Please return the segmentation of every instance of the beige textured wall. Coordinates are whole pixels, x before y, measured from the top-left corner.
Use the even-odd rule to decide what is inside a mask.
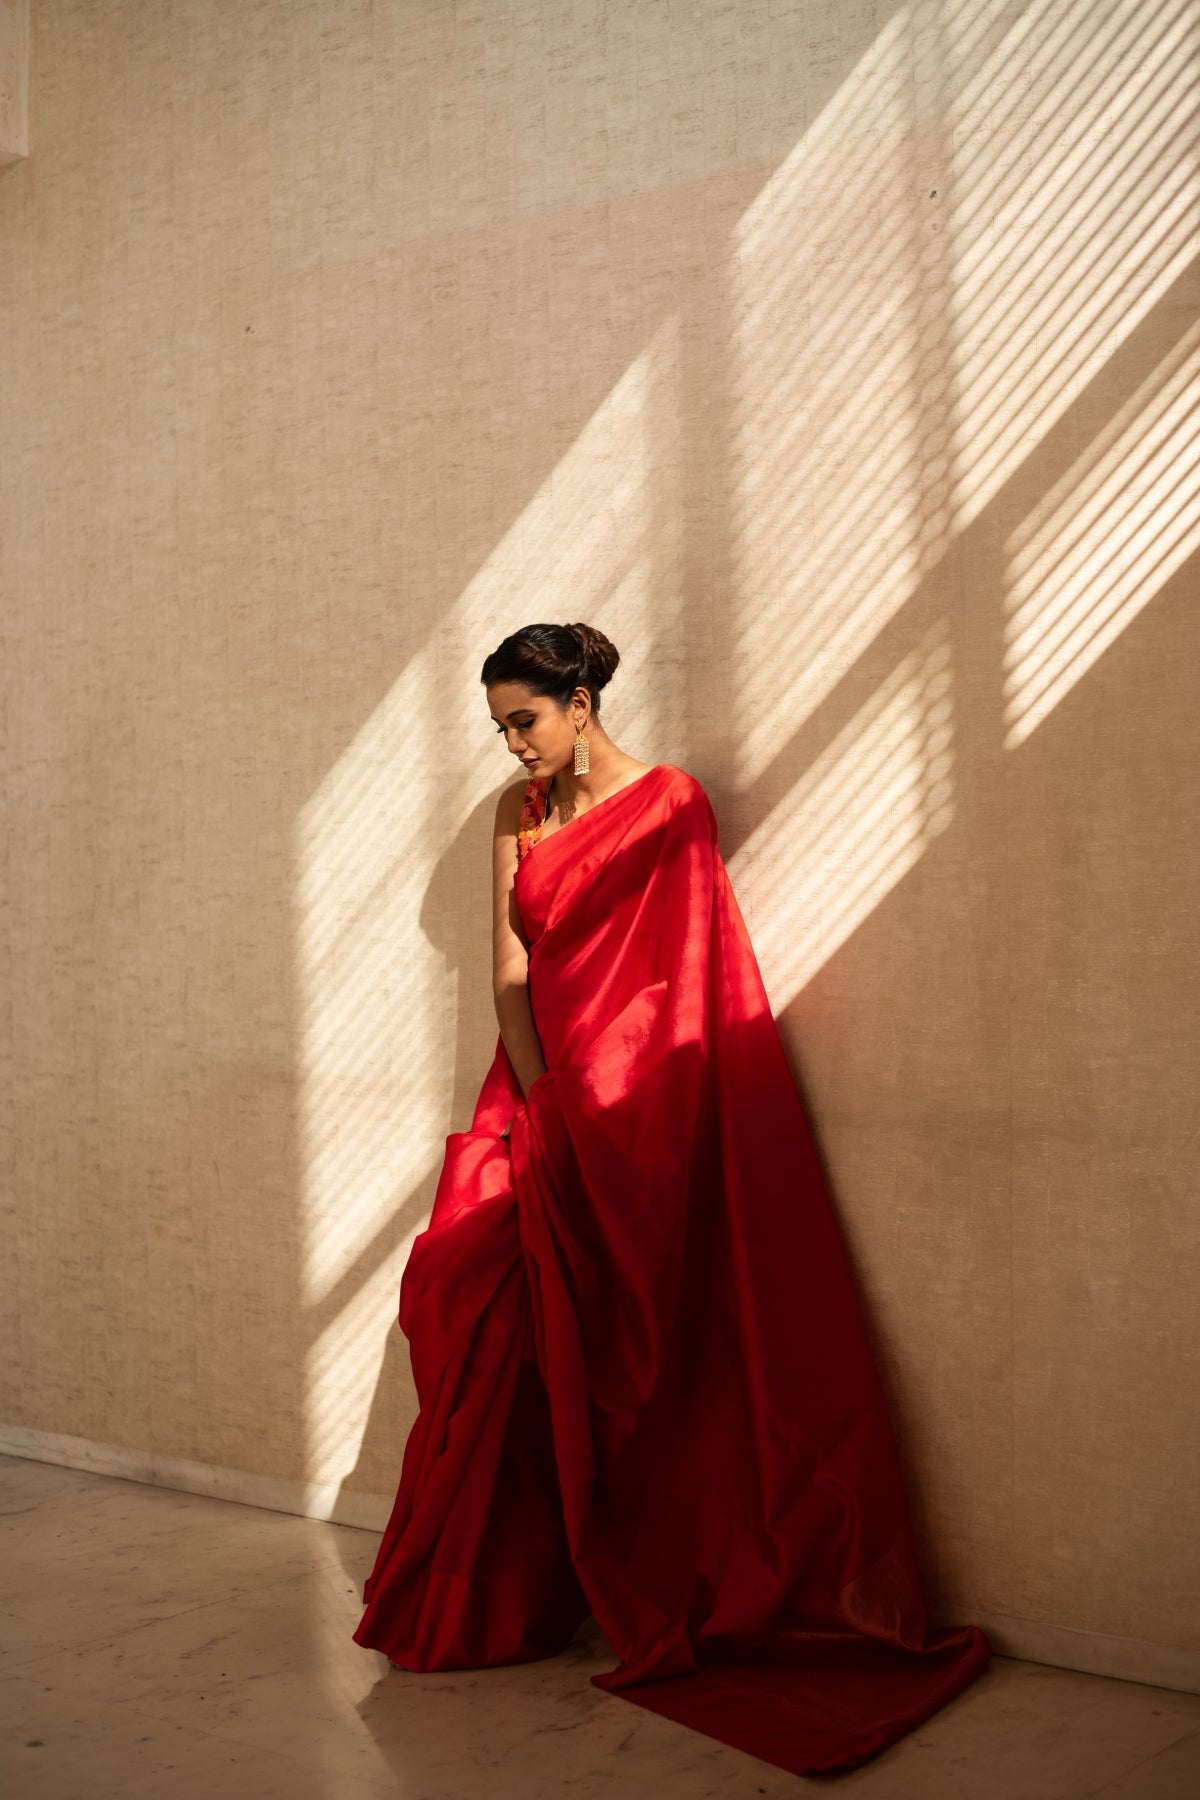
[[[949,1606],[1197,1650],[1197,1235],[1194,1157],[1197,706],[1198,6],[1176,0],[958,0],[893,7],[864,0],[41,0],[34,11],[34,155],[0,176],[0,577],[3,581],[3,1193],[15,1251],[0,1421],[257,1473],[390,1495],[412,1399],[393,1313],[400,1268],[429,1203],[446,1130],[463,1126],[493,1041],[485,918],[488,815],[509,765],[487,722],[477,666],[502,633],[531,618],[590,618],[626,656],[605,717],[630,751],[683,764],[705,782],[829,1167],[903,1428],[933,1591]]]
[[[28,72],[29,50],[29,0],[0,0],[0,167],[28,153]]]

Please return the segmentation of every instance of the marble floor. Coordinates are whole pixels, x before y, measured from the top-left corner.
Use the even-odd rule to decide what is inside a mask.
[[[602,1639],[590,1629],[559,1659],[514,1669],[409,1677],[351,1641],[377,1540],[374,1534],[10,1457],[0,1457],[0,1747],[0,1791],[10,1800],[358,1800],[388,1794],[406,1800],[696,1800],[793,1796],[808,1792],[877,1800],[1191,1800],[1200,1795],[1200,1697],[996,1657],[975,1685],[922,1728],[863,1768],[839,1776],[800,1780],[593,1689],[586,1677],[612,1663]]]

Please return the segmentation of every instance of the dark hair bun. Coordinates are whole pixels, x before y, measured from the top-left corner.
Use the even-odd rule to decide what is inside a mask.
[[[593,709],[598,711],[600,690],[610,680],[619,663],[619,654],[611,641],[596,629],[585,624],[564,625],[534,622],[509,635],[485,660],[480,679],[486,684],[514,681],[527,685],[532,693],[549,696],[565,709],[577,687],[586,686],[591,696]]]
[[[619,663],[619,654],[616,648],[606,636],[591,626],[581,623],[565,624],[565,629],[578,641],[594,686],[601,689],[609,682]]]

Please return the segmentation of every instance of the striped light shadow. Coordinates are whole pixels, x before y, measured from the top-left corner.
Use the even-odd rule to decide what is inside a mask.
[[[735,640],[729,678],[737,720],[734,785],[769,793],[770,807],[731,862],[776,1007],[784,1007],[953,821],[949,624],[926,580],[1155,302],[1192,250],[1195,183],[1190,61],[1179,7],[1151,17],[1133,0],[1067,19],[1058,5],[932,7],[922,1],[898,11],[742,216],[721,282],[729,303],[728,561]],[[590,617],[616,639],[651,645],[614,692],[612,726],[631,750],[663,759],[675,728],[671,654],[683,625],[678,374],[684,320],[670,319],[628,369],[462,592],[436,640],[404,674],[306,812],[300,837],[301,991],[306,998],[307,1287],[316,1338],[310,1375],[314,1479],[336,1479],[356,1458],[377,1363],[370,1326],[411,1242],[410,1215],[437,1165],[458,996],[420,918],[440,852],[513,766],[492,734],[480,692],[477,737],[458,700],[476,691],[482,652],[530,618]],[[1160,566],[1185,553],[1163,458],[1181,454],[1181,423],[1162,404],[1112,443],[1140,483],[1125,501],[1116,583],[1099,536],[1119,505],[1096,458],[1075,464],[1096,481],[1048,512],[1009,534],[1014,589],[1004,664],[1011,744],[1128,620],[1136,583],[1147,596],[1162,579],[1146,538],[1158,526]],[[765,781],[782,731],[792,734],[851,673],[856,710],[785,793]],[[934,99],[914,102],[911,76],[929,30],[940,33]],[[921,174],[942,167],[945,234],[935,248]],[[436,797],[421,782],[412,746],[435,743],[441,783]],[[885,626],[908,608],[891,662],[866,656]],[[1091,622],[1071,607],[1086,578],[1094,583]],[[754,622],[764,596],[770,599],[769,655]]]
[[[751,929],[774,1011],[782,1011],[953,820],[951,659],[942,626],[929,630],[915,649],[905,655],[801,777],[778,801],[730,860],[730,872]]]
[[[737,717],[736,777],[745,785],[771,756],[782,723],[795,732],[913,591],[923,573],[928,498],[914,454],[916,405],[912,317],[920,302],[920,274],[912,268],[912,170],[903,144],[911,131],[911,18],[903,9],[889,21],[850,77],[746,211],[735,232],[728,273],[732,410],[729,454],[731,567],[743,610],[751,621],[760,596],[770,595],[773,625],[770,656],[751,628],[734,668]]]
[[[1168,363],[1141,386],[1105,431],[1011,535],[1008,543],[1009,609],[1005,635],[1005,717],[1008,747],[1023,743],[1200,545],[1200,326],[1185,337]]]
[[[1192,7],[1178,6],[1151,17],[1133,0],[1125,0],[1072,36],[1056,7],[1035,10],[1059,15],[1058,26],[1035,41],[1031,67],[1019,55],[1033,15],[1023,17],[997,46],[989,63],[957,96],[951,115],[962,150],[955,158],[956,224],[955,317],[959,342],[960,416],[973,448],[960,473],[957,498],[964,527],[979,514],[1028,453],[1030,441],[1056,424],[1084,380],[1132,332],[1196,251],[1198,108]],[[974,114],[990,95],[989,130],[981,139]],[[1023,81],[1004,94],[1007,65],[1021,69]],[[1125,77],[1114,87],[1114,68]]]

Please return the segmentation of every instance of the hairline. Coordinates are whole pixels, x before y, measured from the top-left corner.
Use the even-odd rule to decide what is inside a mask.
[[[489,717],[498,725],[511,720],[520,714],[528,712],[533,709],[527,704],[513,709],[504,715],[502,720],[489,711]],[[558,702],[552,694],[539,694],[530,689],[531,700],[545,698],[550,700],[561,710],[565,711],[569,702]],[[508,683],[497,682],[489,685],[508,685]],[[578,683],[576,687],[586,687],[587,683]],[[523,682],[519,685],[530,685]]]

